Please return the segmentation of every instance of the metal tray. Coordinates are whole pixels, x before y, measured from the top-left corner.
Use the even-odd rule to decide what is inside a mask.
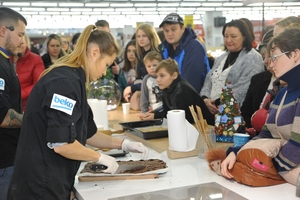
[[[119,123],[122,127],[125,130],[135,135],[144,139],[150,139],[159,138],[168,137],[168,130],[150,131],[144,132],[140,130],[136,129],[139,128],[151,126],[157,126],[162,125],[163,121],[163,119],[157,119],[155,120],[149,120],[137,121],[129,122]]]

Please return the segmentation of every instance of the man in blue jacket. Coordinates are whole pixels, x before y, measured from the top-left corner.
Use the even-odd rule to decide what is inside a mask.
[[[160,44],[159,48],[161,52],[163,59],[171,58],[176,60],[178,64],[180,73],[182,78],[187,80],[196,90],[199,94],[202,87],[207,73],[209,72],[210,68],[205,48],[204,47],[197,38],[197,36],[193,29],[184,26],[183,18],[176,13],[171,13],[165,17],[163,21],[159,27],[164,31],[165,40]]]

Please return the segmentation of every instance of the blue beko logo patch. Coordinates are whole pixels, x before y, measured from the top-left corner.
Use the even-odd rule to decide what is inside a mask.
[[[5,80],[2,78],[0,78],[0,90],[5,90]]]
[[[54,93],[52,99],[50,108],[64,112],[70,115],[72,115],[73,110],[76,103],[77,102],[73,100],[64,96]]]

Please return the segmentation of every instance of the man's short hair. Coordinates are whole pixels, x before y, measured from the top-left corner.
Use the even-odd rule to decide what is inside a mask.
[[[27,22],[25,18],[19,13],[14,10],[11,9],[7,7],[0,7],[0,25],[3,26],[3,25],[6,26],[16,25],[18,22],[18,20],[22,21],[27,27]],[[10,23],[15,23],[13,24],[8,24]]]
[[[109,23],[105,20],[99,20],[94,24],[97,26],[104,27],[108,27],[109,29]]]

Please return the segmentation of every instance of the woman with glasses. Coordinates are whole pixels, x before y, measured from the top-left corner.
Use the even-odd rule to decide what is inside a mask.
[[[280,90],[273,102],[271,103],[267,119],[265,125],[259,135],[254,139],[265,138],[270,138],[279,139],[282,137],[286,142],[281,148],[277,156],[272,159],[279,174],[289,183],[296,185],[298,176],[300,171],[300,121],[300,59],[300,28],[286,28],[283,32],[272,38],[268,44],[268,51],[270,55],[270,63],[269,65],[275,76],[287,83],[286,87]],[[226,159],[222,162],[221,167],[222,175],[228,178],[232,178],[232,176],[227,169],[231,169],[236,161],[236,152],[239,150],[236,148],[235,150],[230,152]]]
[[[45,69],[49,68],[53,63],[66,54],[64,50],[62,48],[62,41],[60,37],[56,34],[50,34],[46,40],[46,45],[47,53],[45,53],[42,57],[42,59],[44,63]]]
[[[247,129],[245,130],[252,136],[258,135],[262,128],[265,123],[267,116],[267,112],[269,108],[271,101],[273,101],[277,94],[280,89],[286,85],[284,82],[277,79],[274,74],[271,70],[269,66],[270,60],[269,52],[266,51],[267,43],[271,37],[275,36],[282,32],[285,28],[291,25],[300,25],[300,18],[292,16],[290,16],[280,20],[276,22],[274,29],[266,33],[264,37],[262,42],[259,47],[260,52],[264,59],[264,63],[267,70],[261,73],[255,75],[251,78],[251,82],[249,86],[245,100],[241,108],[241,112],[246,124]],[[274,57],[270,59],[275,59]]]
[[[70,43],[67,37],[62,35],[61,37],[60,35],[60,37],[62,41],[62,49],[68,54],[70,54],[72,51],[70,47]]]

